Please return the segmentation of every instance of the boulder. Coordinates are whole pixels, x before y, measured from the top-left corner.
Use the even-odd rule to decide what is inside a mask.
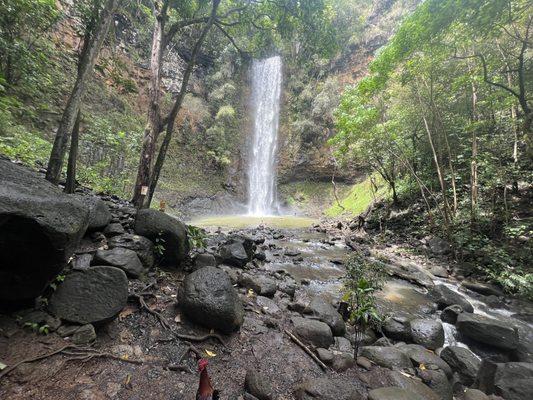
[[[316,317],[321,321],[327,324],[331,329],[334,336],[343,336],[346,331],[346,327],[341,315],[337,311],[329,302],[320,297],[314,297],[311,301],[308,307],[311,314]]]
[[[337,372],[343,372],[351,368],[356,364],[355,359],[354,359],[352,354],[342,353],[340,354],[334,354],[332,360],[330,364],[332,369]]]
[[[277,290],[277,284],[275,280],[266,276],[258,275],[242,274],[239,279],[239,285],[247,289],[251,289],[257,294],[267,297],[273,297]]]
[[[451,368],[453,371],[458,373],[460,380],[464,385],[469,386],[473,384],[478,372],[481,361],[473,352],[466,348],[457,346],[447,346],[441,351],[440,356]]]
[[[415,393],[423,399],[426,400],[442,400],[439,395],[426,385],[419,380],[405,375],[398,371],[390,371],[388,379],[391,385],[402,388],[411,392]]]
[[[197,254],[194,259],[194,269],[199,269],[208,266],[213,266],[213,267],[217,266],[216,258],[211,254],[209,253],[200,253],[202,254]]]
[[[445,308],[452,305],[460,305],[465,312],[470,313],[474,312],[474,309],[471,303],[463,296],[444,285],[440,284],[435,286],[432,290],[431,295],[441,310]]]
[[[247,248],[245,246],[245,240],[241,240],[238,238],[231,238],[224,244],[220,246],[218,255],[222,263],[226,263],[226,264],[241,268],[245,266],[252,258],[254,252],[247,251]]]
[[[487,283],[468,281],[464,281],[460,284],[467,289],[481,294],[487,296],[503,296],[503,291],[496,286]]]
[[[417,367],[421,364],[423,364],[427,366],[432,365],[436,366],[444,372],[448,378],[452,378],[452,370],[445,360],[438,356],[433,352],[427,349],[420,345],[412,344],[404,345],[396,347],[401,351],[409,357],[413,363],[413,365]]]
[[[112,216],[106,203],[98,197],[93,195],[76,195],[80,200],[80,201],[86,205],[89,210],[89,221],[87,231],[91,232],[103,230],[110,222],[112,218]]]
[[[126,233],[127,234],[118,235],[108,239],[108,246],[110,249],[121,248],[129,249],[135,251],[145,269],[151,269],[154,264],[154,245],[150,240],[142,236]]]
[[[402,388],[396,387],[385,387],[371,390],[368,394],[368,400],[424,400],[424,398],[416,393]]]
[[[115,267],[97,266],[81,271],[75,271],[66,276],[65,280],[61,283],[51,297],[49,307],[52,313],[63,320],[74,323],[83,324],[96,324],[106,322],[115,318],[127,303],[128,293],[128,281],[124,271]]]
[[[383,330],[387,337],[395,340],[402,341],[411,342],[411,334],[410,321],[411,317],[407,314],[401,313],[396,313],[395,315],[391,316],[384,321],[383,326]]]
[[[119,235],[126,233],[124,228],[121,223],[111,223],[105,227],[103,231],[104,235],[107,237],[111,237]]]
[[[434,350],[444,345],[444,330],[442,325],[439,321],[427,319],[415,319],[410,322],[411,332],[411,336],[414,343],[419,344],[429,349]]]
[[[306,380],[296,388],[294,395],[297,400],[360,400],[364,397],[360,394],[360,390],[355,382],[342,377],[334,378],[322,377],[320,378],[311,378]]]
[[[463,335],[475,341],[506,350],[513,350],[517,348],[519,341],[518,332],[516,328],[506,322],[476,314],[466,313],[462,313],[458,317],[456,326],[459,332]]]
[[[145,236],[154,242],[161,250],[161,263],[167,266],[178,267],[187,257],[190,251],[187,229],[186,225],[177,219],[165,213],[152,209],[144,209],[137,212],[135,221],[134,230],[137,235]]]
[[[64,194],[61,190],[31,171],[0,158],[0,304],[22,305],[40,295],[47,285],[65,266],[85,232],[89,222],[89,210],[77,197]]]
[[[280,308],[275,301],[269,298],[262,296],[257,296],[256,298],[256,302],[259,307],[260,307],[262,312],[267,315],[270,315],[279,319],[281,310]]]
[[[254,369],[250,369],[246,372],[245,381],[245,387],[246,391],[254,396],[260,400],[269,400],[273,399],[274,392],[270,384],[266,378],[258,371]]]
[[[242,303],[237,293],[232,285],[228,274],[216,267],[204,267],[189,274],[185,279],[179,294],[179,304],[186,316],[195,322],[201,325],[212,328],[224,333],[230,333],[238,329],[242,325],[244,316],[244,311]]]
[[[423,368],[417,368],[417,373],[418,377],[422,379],[423,383],[425,384],[436,393],[437,393],[442,400],[453,400],[453,394],[452,387],[446,375],[443,370],[438,368],[434,365],[430,365]]]
[[[469,389],[466,389],[461,398],[461,400],[490,400],[490,399],[486,394],[479,390],[475,389]]]
[[[477,379],[477,384],[479,389],[488,394],[495,394],[502,397],[506,400],[529,400],[533,398],[533,363],[514,362],[502,363],[494,363],[484,360],[480,367]]]
[[[316,347],[329,348],[330,345],[334,343],[333,336],[330,327],[326,324],[320,321],[307,319],[299,317],[293,318],[294,328],[294,333],[302,340],[311,344]]]
[[[73,343],[77,345],[87,345],[93,343],[96,339],[96,333],[93,325],[87,324],[77,328],[72,337]]]
[[[375,363],[383,367],[393,369],[403,369],[412,368],[412,364],[410,358],[400,350],[394,347],[366,346],[361,349],[361,356],[366,358]]]
[[[93,264],[100,265],[110,265],[119,268],[125,272],[128,277],[133,278],[137,278],[142,275],[145,270],[135,251],[128,249],[118,247],[108,250],[97,250],[97,251],[93,260]]]
[[[462,307],[459,305],[453,305],[446,307],[441,313],[440,318],[443,322],[451,324],[455,324],[457,320],[459,313],[460,315],[463,311]]]

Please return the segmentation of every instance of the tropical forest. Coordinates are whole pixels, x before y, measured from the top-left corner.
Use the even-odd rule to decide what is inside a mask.
[[[0,399],[19,400],[532,400],[533,388],[533,0],[0,0]]]

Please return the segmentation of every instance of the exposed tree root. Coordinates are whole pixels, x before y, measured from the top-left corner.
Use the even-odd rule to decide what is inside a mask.
[[[1,372],[0,373],[0,379],[17,369],[21,364],[35,362],[41,360],[60,354],[67,356],[67,361],[74,360],[88,361],[93,358],[108,358],[120,361],[136,364],[143,364],[143,360],[127,359],[105,352],[101,352],[95,349],[86,347],[81,347],[69,344],[47,353],[37,356],[24,359],[10,366]]]
[[[129,297],[134,299],[137,300],[141,308],[141,309],[146,311],[150,314],[154,316],[165,329],[171,330],[171,326],[170,325],[164,317],[158,312],[154,310],[149,307],[144,299],[144,296],[151,295],[153,295],[149,293],[142,293],[138,294],[130,294]]]

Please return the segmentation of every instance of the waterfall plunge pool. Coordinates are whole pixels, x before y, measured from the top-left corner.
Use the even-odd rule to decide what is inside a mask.
[[[300,229],[307,228],[318,222],[318,220],[311,218],[299,216],[285,215],[260,216],[248,215],[219,215],[217,216],[211,216],[195,219],[188,222],[188,224],[204,228],[224,228],[229,229],[233,228],[237,229],[257,227],[261,225],[275,228],[296,229]]]

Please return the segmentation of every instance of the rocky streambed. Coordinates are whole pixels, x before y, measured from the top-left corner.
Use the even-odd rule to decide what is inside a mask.
[[[206,248],[190,248],[185,226],[170,216],[151,210],[138,213],[127,202],[108,196],[96,196],[84,189],[73,202],[45,184],[42,178],[12,165],[0,165],[10,172],[9,192],[0,190],[0,211],[2,262],[15,260],[5,252],[15,249],[27,280],[32,278],[32,267],[47,266],[48,274],[36,274],[31,294],[2,286],[3,304],[12,308],[0,316],[0,399],[194,399],[199,379],[195,369],[197,356],[209,358],[209,374],[224,399],[489,399],[529,399],[533,397],[533,342],[531,326],[532,306],[527,302],[509,298],[492,285],[461,279],[461,268],[436,254],[442,253],[434,241],[428,241],[426,255],[414,255],[412,247],[384,245],[370,236],[340,224],[295,229],[260,227],[236,230],[211,228],[205,240]],[[366,330],[359,356],[354,359],[353,328],[346,324],[337,310],[342,291],[345,259],[354,250],[383,264],[389,276],[378,296],[378,307],[386,317],[381,330]],[[66,254],[56,219],[43,217],[43,200],[50,210],[78,209],[77,230],[70,235],[73,252]],[[37,243],[40,235],[53,238],[44,258]],[[17,269],[3,263],[2,274],[16,283]],[[36,239],[14,222],[23,220],[38,233]],[[16,183],[32,181],[34,188],[44,184],[38,194]],[[14,228],[14,237],[5,233]],[[41,295],[29,302],[37,291]],[[41,290],[51,278],[52,284]]]

